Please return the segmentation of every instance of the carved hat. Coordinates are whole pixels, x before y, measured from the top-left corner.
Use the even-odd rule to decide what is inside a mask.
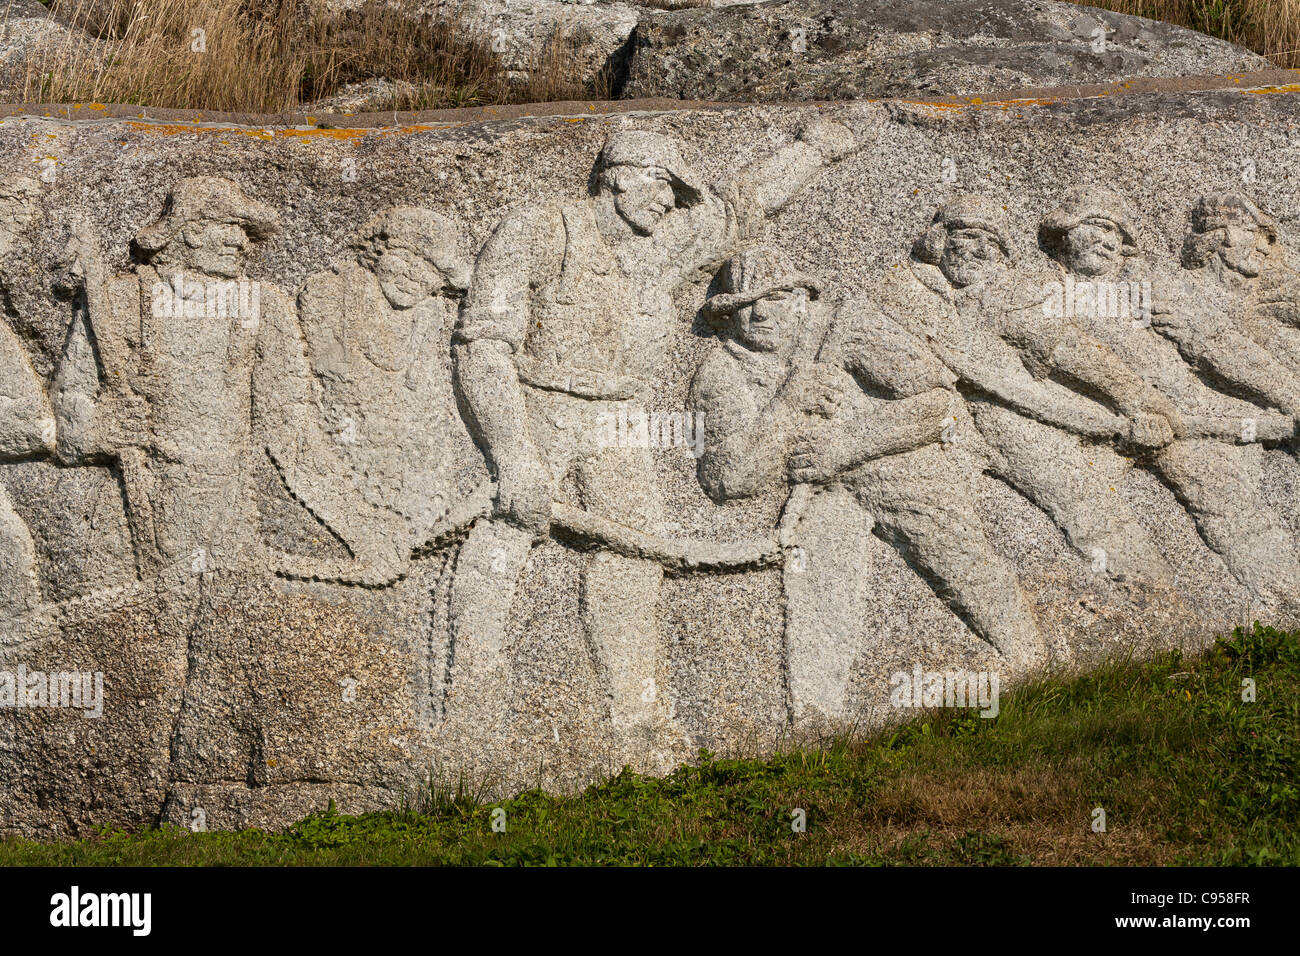
[[[1257,207],[1252,201],[1239,193],[1228,192],[1203,195],[1194,207],[1191,214],[1192,227],[1195,232],[1204,233],[1234,225],[1244,225],[1262,229],[1276,242],[1278,232],[1277,222]]]
[[[1123,243],[1122,254],[1128,256],[1138,254],[1136,233],[1132,226],[1127,207],[1123,199],[1117,194],[1103,187],[1089,186],[1078,186],[1070,189],[1065,193],[1061,205],[1045,217],[1040,226],[1039,239],[1047,249],[1058,248],[1069,232],[1088,219],[1099,218],[1113,223],[1121,234]]]
[[[958,229],[979,229],[993,235],[1007,258],[1013,258],[1006,215],[1003,207],[980,196],[967,195],[954,198],[938,208],[928,229],[917,242],[914,248],[914,255],[923,262],[936,265],[942,257],[948,233]]]
[[[159,221],[143,230],[135,237],[134,244],[141,251],[151,253],[160,250],[169,244],[187,224],[202,222],[220,222],[240,225],[254,240],[267,238],[278,230],[278,215],[272,208],[245,195],[237,184],[224,178],[206,177],[192,177],[180,181],[169,192],[162,216]]]
[[[772,247],[758,246],[735,255],[724,264],[719,277],[719,291],[709,297],[703,308],[703,315],[710,320],[717,320],[770,295],[802,288],[807,290],[811,299],[818,299],[822,290],[822,283],[794,269],[785,255]]]
[[[469,287],[470,267],[463,257],[457,243],[455,226],[447,218],[430,210],[417,207],[402,206],[386,210],[372,217],[358,232],[350,244],[356,249],[367,250],[376,242],[406,249],[427,260],[441,273],[450,289],[463,292]]]
[[[664,170],[672,180],[675,191],[687,206],[703,201],[702,180],[683,158],[678,143],[670,137],[654,132],[634,130],[623,130],[612,133],[608,138],[597,161],[597,173],[619,166]]]

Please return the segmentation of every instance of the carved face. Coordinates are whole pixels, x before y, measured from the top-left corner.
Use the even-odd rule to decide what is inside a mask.
[[[612,180],[615,207],[619,215],[637,232],[646,235],[652,234],[665,216],[675,207],[676,201],[670,176],[663,170],[623,166],[614,169]]]
[[[1268,233],[1253,224],[1240,223],[1215,229],[1211,234],[1217,238],[1217,254],[1225,267],[1245,277],[1251,278],[1259,276],[1265,269],[1271,244]]]
[[[1065,265],[1074,272],[1089,276],[1098,276],[1110,274],[1118,270],[1123,260],[1123,234],[1115,222],[1099,217],[1089,217],[1069,231],[1065,238],[1061,254]]]
[[[430,296],[442,284],[442,276],[430,263],[412,251],[403,247],[386,244],[381,248],[373,269],[387,300],[396,309],[411,308]]]
[[[774,293],[738,311],[736,315],[736,337],[741,344],[755,352],[779,352],[792,340],[806,311],[807,293],[802,289]]]
[[[213,276],[232,278],[240,276],[243,271],[243,254],[248,244],[248,238],[243,228],[237,224],[220,222],[188,223],[180,233],[184,248],[176,250],[184,257],[183,266]]]
[[[950,232],[939,266],[946,278],[955,286],[962,287],[983,282],[990,278],[1001,264],[1003,254],[996,236],[986,230],[975,228],[959,228]]]

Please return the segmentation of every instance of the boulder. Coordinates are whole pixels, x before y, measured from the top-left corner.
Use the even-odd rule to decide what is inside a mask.
[[[806,735],[882,726],[947,697],[992,713],[995,693],[1046,667],[1085,667],[1110,655],[1199,646],[1252,617],[1296,627],[1300,469],[1288,445],[1300,404],[1295,245],[1300,209],[1300,93],[1244,81],[1236,89],[925,103],[756,104],[494,119],[476,110],[385,128],[275,127],[215,116],[6,115],[0,123],[4,317],[0,339],[0,833],[55,837],[164,820],[192,828],[281,827],[333,800],[342,812],[392,807],[460,777],[488,792],[579,788],[626,764],[660,773],[698,752],[760,753]]]
[[[1216,74],[1265,69],[1269,63],[1262,57],[1186,28],[1074,4],[1031,0],[778,0],[723,8],[681,10],[641,19],[633,40],[624,95],[713,100],[798,101],[920,95],[963,95],[1018,88],[1104,83],[1133,78]]]

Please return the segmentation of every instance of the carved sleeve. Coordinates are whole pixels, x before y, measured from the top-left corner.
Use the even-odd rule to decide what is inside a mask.
[[[0,323],[0,458],[19,458],[52,451],[54,439],[54,419],[43,388],[19,339],[6,325]]]
[[[468,293],[459,313],[454,339],[457,344],[468,344],[482,339],[503,342],[515,353],[522,349],[529,319],[532,290],[543,283],[546,277],[558,274],[562,266],[565,243],[565,232],[560,210],[554,206],[538,211],[526,210],[509,213],[488,239],[477,259]]]
[[[680,268],[682,277],[717,266],[743,243],[759,236],[768,217],[789,203],[825,166],[854,149],[852,133],[835,123],[818,122],[801,134],[801,139],[748,164],[738,172],[733,180],[719,184],[706,193],[704,201],[690,209],[679,232],[683,242],[674,266]]]
[[[737,374],[725,357],[716,353],[702,365],[692,383],[689,404],[692,410],[703,415],[706,438],[705,450],[699,461],[698,474],[701,485],[710,498],[717,503],[755,495],[780,479],[785,462],[785,449],[789,436],[788,423],[776,399],[765,409],[759,409],[753,393],[743,375]]]
[[[1158,394],[1108,347],[1067,319],[1044,321],[1041,307],[1034,305],[1000,312],[1004,337],[1020,350],[1027,359],[1077,385],[1086,393],[1095,394],[1122,414],[1130,416],[1161,409],[1162,402]]]
[[[853,376],[866,391],[892,398],[903,398],[921,394],[936,388],[952,388],[957,378],[914,335],[886,316],[872,303],[858,298],[843,304],[838,311],[818,359],[838,364]]]
[[[1180,296],[1171,303],[1156,306],[1152,315],[1152,327],[1175,344],[1186,362],[1213,379],[1217,379],[1293,416],[1300,416],[1300,381],[1264,347],[1237,328],[1229,316],[1191,307]]]

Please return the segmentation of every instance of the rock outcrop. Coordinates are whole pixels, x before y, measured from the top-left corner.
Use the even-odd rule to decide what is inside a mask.
[[[1195,646],[1251,616],[1296,626],[1300,470],[1290,449],[1300,398],[1295,232],[1300,211],[1300,93],[1242,83],[1239,89],[938,104],[749,105],[338,130],[10,115],[0,123],[4,319],[0,351],[0,831],[50,837],[163,819],[193,827],[281,826],[333,799],[343,811],[390,807],[433,777],[571,789],[625,763],[660,771],[696,752],[758,752],[790,734],[897,719],[899,673],[1000,674],[1003,687],[1040,667],[1155,647]]]
[[[1068,3],[1019,0],[778,0],[723,8],[682,10],[641,19],[633,38],[624,95],[712,100],[797,101],[917,95],[964,95],[1019,88],[1106,83],[1126,79],[1240,72],[1268,68],[1266,59],[1197,32],[1162,23]]]

